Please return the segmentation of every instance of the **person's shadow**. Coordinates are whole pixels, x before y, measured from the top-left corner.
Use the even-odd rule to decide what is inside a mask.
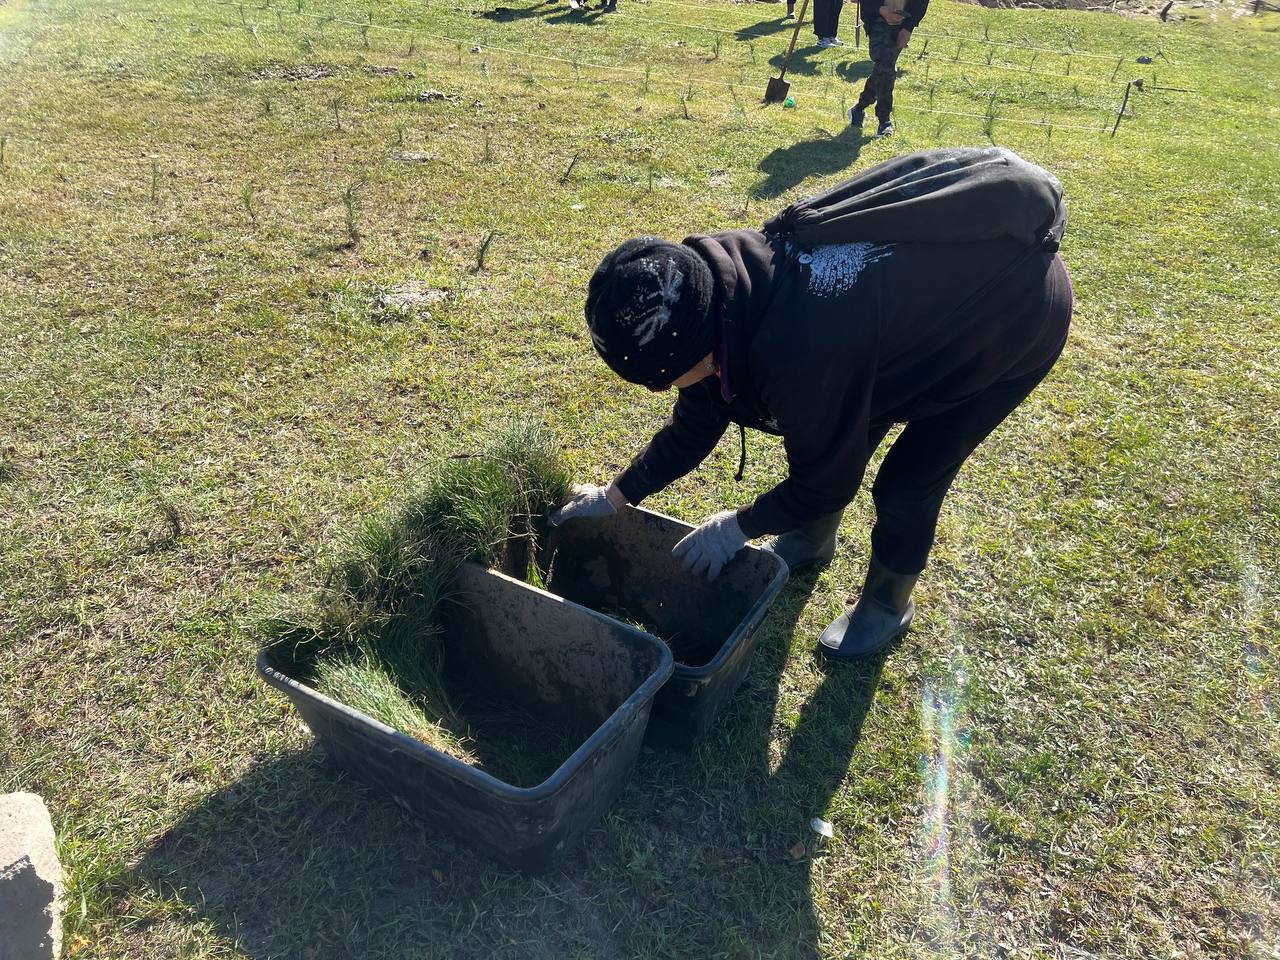
[[[530,7],[517,7],[498,5],[488,10],[472,13],[475,17],[499,23],[507,23],[531,19],[539,19],[548,24],[594,25],[601,21],[601,11],[598,7],[590,10],[583,8],[576,10],[569,8],[559,0],[542,0],[542,2]]]
[[[736,39],[743,41],[750,41],[783,33],[789,33],[795,30],[795,20],[785,20],[780,17],[741,27],[735,34]]]
[[[819,956],[819,921],[810,896],[811,818],[822,816],[848,771],[880,674],[880,663],[832,668],[803,708],[776,773],[770,774],[770,747],[785,724],[777,714],[779,680],[790,656],[813,656],[811,636],[794,643],[795,629],[816,579],[794,575],[762,627],[752,672],[720,722],[692,754],[645,750],[622,797],[561,868],[536,878],[512,874],[328,766],[315,746],[257,764],[240,780],[200,801],[113,883],[113,892],[126,899],[178,901],[253,958],[524,958],[757,955],[815,959]]]
[[[811,177],[821,177],[841,172],[855,163],[863,146],[870,139],[863,130],[851,126],[846,122],[837,134],[821,128],[816,129],[819,136],[775,149],[761,160],[757,168],[766,176],[754,189],[754,195],[762,199],[777,197]]]

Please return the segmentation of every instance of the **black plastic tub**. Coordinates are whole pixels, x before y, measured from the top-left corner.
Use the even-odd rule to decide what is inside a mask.
[[[627,507],[608,518],[572,520],[553,530],[549,540],[549,591],[647,630],[668,643],[676,660],[673,675],[657,696],[649,724],[649,742],[688,749],[711,727],[745,677],[754,653],[757,629],[788,578],[787,564],[773,553],[753,546],[746,547],[713,582],[687,572],[670,552],[676,543],[694,528],[680,521],[639,507]]]
[[[515,704],[541,721],[562,718],[566,728],[591,731],[549,777],[533,786],[517,786],[446,754],[323,695],[285,672],[289,668],[267,648],[257,660],[260,673],[268,683],[287,694],[331,760],[372,787],[385,791],[413,813],[519,869],[535,872],[554,867],[624,789],[640,750],[654,697],[673,671],[672,655],[662,642],[627,625],[476,564],[462,567],[456,586],[459,603],[448,605],[442,615],[449,683],[484,691],[492,700]]]

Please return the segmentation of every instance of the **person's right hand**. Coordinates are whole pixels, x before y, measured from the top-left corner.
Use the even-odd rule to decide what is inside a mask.
[[[608,488],[591,485],[576,485],[571,488],[572,497],[568,502],[549,516],[549,523],[553,526],[558,526],[566,521],[575,519],[608,517],[616,513],[617,509],[608,494]]]
[[[879,11],[881,17],[890,25],[897,25],[902,23],[904,19],[904,15],[897,12],[891,7],[887,5],[883,5]]]

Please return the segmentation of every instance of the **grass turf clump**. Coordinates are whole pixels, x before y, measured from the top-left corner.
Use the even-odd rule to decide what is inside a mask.
[[[310,680],[320,692],[460,759],[475,761],[467,746],[469,726],[453,705],[444,682],[445,654],[438,611],[449,598],[453,576],[461,562],[475,561],[502,566],[522,576],[534,567],[548,513],[567,498],[570,477],[551,433],[536,422],[512,421],[497,432],[481,452],[434,463],[421,489],[396,512],[372,516],[361,525],[344,555],[333,563],[319,591],[300,609],[271,617],[261,624],[274,663],[286,673]]]

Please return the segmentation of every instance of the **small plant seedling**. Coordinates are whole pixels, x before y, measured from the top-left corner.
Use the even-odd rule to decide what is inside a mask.
[[[283,34],[285,30],[282,17],[282,13],[278,10],[276,11],[277,27],[277,32]]]
[[[396,145],[402,147],[405,145],[405,126],[402,122],[395,125],[396,135]]]
[[[930,84],[928,91],[928,108],[931,113],[934,109],[935,93],[936,93],[937,83]]]
[[[267,116],[273,114],[273,103],[269,96],[263,95],[260,98],[261,116]]]
[[[989,98],[983,121],[983,132],[987,139],[994,143],[994,123],[996,119],[996,112],[995,107],[996,95],[993,91]]]
[[[1064,76],[1071,76],[1072,59],[1069,55],[1065,61]]]
[[[245,15],[245,11],[243,3],[238,4],[239,10],[240,19],[242,26],[248,26],[247,20]]]
[[[680,94],[680,101],[683,113],[683,118],[690,121],[691,117],[688,108],[688,95],[687,91]]]
[[[490,230],[484,239],[478,250],[475,267],[473,272],[477,273],[482,272],[486,269],[486,259],[491,245],[497,234],[495,230]]]
[[[160,171],[159,164],[153,161],[151,165],[151,203],[157,203],[159,198],[160,176]]]
[[[958,60],[965,44],[965,40],[959,40],[952,58],[953,62]]]
[[[345,189],[343,195],[343,201],[345,216],[345,223],[347,234],[347,246],[355,246],[361,238],[358,220],[360,209],[360,201],[357,184],[351,183]]]
[[[723,35],[717,35],[713,44],[712,57],[712,61],[717,61],[720,59],[723,40]]]
[[[654,169],[651,163],[648,168],[647,187],[647,192],[652,194],[654,183]]]
[[[251,184],[245,184],[241,189],[241,197],[242,203],[251,222],[256,227],[258,224],[258,214],[255,199],[255,187]]]
[[[490,79],[490,69],[487,60],[481,62],[480,67],[482,74],[486,81]]]
[[[340,96],[335,96],[329,102],[334,116],[335,128],[338,132],[343,130],[340,111],[345,99]]]
[[[248,32],[255,45],[261,45],[261,41],[258,34],[258,28],[256,24],[252,24],[247,27]]]
[[[1039,55],[1039,51],[1034,51],[1032,57],[1027,67],[1028,73],[1032,72]]]
[[[994,47],[988,47],[986,57],[986,64],[991,65],[993,61],[994,52]]]
[[[362,41],[362,43],[365,48],[369,48],[369,41],[368,36],[370,28],[370,24],[363,24],[358,28]]]
[[[416,36],[411,36],[406,56],[412,58],[416,53]]]
[[[642,92],[647,95],[650,90],[650,83],[652,67],[651,64],[646,64],[642,86]]]
[[[940,118],[936,126],[934,138],[936,141],[941,142],[945,130],[947,125],[947,122],[945,118]]]
[[[463,43],[460,41],[456,43],[457,63],[460,64],[462,63],[463,55]]]
[[[305,0],[295,0],[295,12],[299,14],[303,13]]]
[[[8,138],[8,134],[0,134],[0,168],[5,167],[5,156]]]
[[[483,146],[483,150],[482,163],[490,163],[493,159],[491,137],[490,131],[486,130],[484,135]]]

